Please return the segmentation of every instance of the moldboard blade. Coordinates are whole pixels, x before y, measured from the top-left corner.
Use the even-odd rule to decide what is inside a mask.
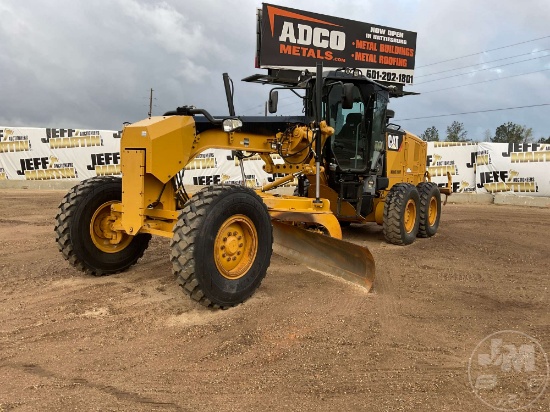
[[[375,264],[373,256],[367,248],[342,240],[316,233],[287,224],[272,220],[274,240],[273,248],[274,252],[286,258],[299,262],[312,269],[336,276],[370,290],[375,276]]]

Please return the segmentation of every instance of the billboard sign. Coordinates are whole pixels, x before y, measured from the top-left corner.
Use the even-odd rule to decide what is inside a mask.
[[[314,70],[317,62],[322,62],[324,67],[360,69],[368,77],[376,81],[403,84],[413,84],[417,33],[399,29],[308,12],[264,3],[259,13],[257,64],[258,68],[289,68]]]

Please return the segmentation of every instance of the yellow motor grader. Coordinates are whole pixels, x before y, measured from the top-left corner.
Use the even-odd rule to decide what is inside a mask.
[[[183,289],[193,299],[209,307],[226,308],[239,304],[252,295],[265,276],[273,251],[370,289],[374,279],[374,260],[368,249],[342,240],[341,226],[353,223],[375,222],[382,225],[385,238],[392,244],[409,244],[417,237],[433,236],[438,228],[441,208],[440,191],[426,173],[426,142],[388,123],[393,114],[386,107],[393,89],[370,80],[354,69],[324,72],[319,64],[316,73],[271,71],[269,75],[256,75],[242,80],[274,85],[269,96],[269,112],[277,112],[278,89],[291,90],[304,101],[304,111],[302,116],[235,116],[229,76],[223,74],[230,116],[214,117],[205,110],[187,106],[128,125],[123,130],[120,150],[122,178],[112,176],[88,178],[72,188],[60,204],[55,227],[57,244],[64,257],[76,268],[93,275],[110,275],[127,269],[142,256],[153,234],[170,238],[172,270]],[[189,196],[183,184],[184,169],[197,155],[210,148],[234,150],[241,162],[243,185],[213,185]],[[252,154],[260,156],[266,172],[284,177],[255,190],[246,187],[242,158]],[[267,192],[296,178],[299,183],[294,196],[271,194]],[[274,153],[284,160],[282,164],[273,162]]]

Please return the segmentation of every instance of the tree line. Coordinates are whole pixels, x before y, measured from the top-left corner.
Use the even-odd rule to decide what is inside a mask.
[[[507,122],[497,127],[493,134],[488,128],[484,134],[484,141],[498,143],[525,143],[529,142],[546,143],[550,144],[550,136],[546,138],[542,137],[537,140],[533,138],[533,130],[524,125],[516,124],[512,122]],[[467,132],[463,123],[454,120],[451,125],[447,126],[444,138],[440,139],[439,130],[434,126],[429,127],[419,136],[426,141],[437,141],[462,142],[473,141],[467,136]]]

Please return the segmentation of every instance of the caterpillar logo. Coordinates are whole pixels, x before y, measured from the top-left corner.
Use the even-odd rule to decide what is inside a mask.
[[[7,173],[6,173],[4,168],[0,168],[0,180],[8,180],[8,178]]]
[[[464,146],[475,145],[478,143],[476,142],[434,142],[434,148],[450,147],[457,146]]]
[[[388,135],[388,149],[391,150],[398,150],[399,148],[399,136],[393,135]]]
[[[79,177],[73,163],[61,163],[58,158],[54,156],[49,157],[20,159],[21,169],[16,171],[18,175],[24,175],[26,180],[45,180],[68,179],[75,179]]]
[[[217,162],[214,153],[202,153],[197,155],[194,160],[189,163],[185,168],[185,170],[206,169],[217,168]]]
[[[387,137],[387,146],[388,150],[397,151],[399,151],[403,142],[403,137],[402,135],[398,135],[388,134]]]
[[[49,147],[53,149],[83,147],[88,147],[103,146],[103,141],[99,131],[95,130],[60,129],[46,129],[46,138],[40,139],[44,143],[49,143]]]
[[[29,140],[28,135],[14,135],[14,130],[7,128],[5,129],[0,129],[0,153],[13,152],[27,151],[31,150],[31,144]]]
[[[87,170],[94,170],[97,176],[112,175],[121,175],[120,156],[120,152],[108,152],[106,153],[98,153],[90,155],[91,159],[91,163],[87,166]]]

